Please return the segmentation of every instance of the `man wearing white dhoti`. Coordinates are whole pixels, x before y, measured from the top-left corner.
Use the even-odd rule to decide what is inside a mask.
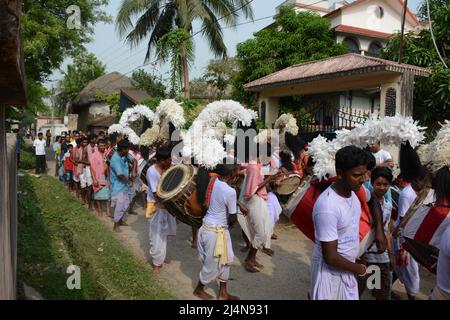
[[[396,260],[395,272],[400,281],[404,284],[409,300],[414,300],[420,288],[420,283],[419,266],[415,259],[407,252],[400,247],[403,241],[402,237],[393,239],[393,250]],[[395,226],[399,226],[398,225],[416,199],[417,195],[412,186],[410,185],[402,190],[399,197],[398,210],[398,218]]]
[[[227,282],[229,278],[230,266],[233,261],[234,256],[230,234],[228,229],[237,221],[237,200],[236,191],[227,184],[233,173],[233,165],[219,164],[215,170],[219,177],[213,182],[214,184],[210,196],[208,209],[203,220],[203,224],[198,233],[197,247],[202,264],[202,268],[199,275],[199,282],[193,294],[202,299],[210,300],[214,297],[205,292],[204,287],[208,284],[217,279],[219,282],[219,294],[217,298],[220,300],[237,300],[240,298],[230,295],[227,291]]]
[[[309,296],[313,300],[359,300],[356,275],[366,275],[366,265],[355,263],[359,252],[359,223],[361,212],[361,204],[355,193],[363,186],[365,176],[369,168],[371,157],[367,152],[352,145],[339,150],[336,154],[336,165],[337,178],[336,182],[323,192],[319,197],[313,208],[313,217],[315,232],[315,244],[311,264],[311,279]]]
[[[164,263],[168,263],[171,261],[166,258],[167,244],[168,236],[176,236],[176,218],[169,213],[159,201],[156,197],[157,186],[161,176],[171,165],[171,151],[168,149],[159,149],[156,153],[156,164],[150,167],[147,172],[146,177],[148,185],[148,189],[147,201],[156,201],[156,211],[149,221],[150,255],[152,259],[152,266],[155,273],[159,273]]]

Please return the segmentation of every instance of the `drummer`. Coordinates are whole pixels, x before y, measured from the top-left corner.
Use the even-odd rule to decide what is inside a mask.
[[[217,179],[213,182],[212,192],[209,196],[209,206],[203,220],[203,224],[198,233],[198,248],[200,259],[202,263],[202,268],[199,275],[199,281],[195,289],[193,294],[198,297],[205,300],[210,300],[214,297],[204,291],[204,287],[208,284],[217,279],[219,282],[219,289],[218,300],[239,300],[239,298],[228,293],[227,288],[227,282],[229,278],[230,270],[230,266],[233,261],[234,255],[232,247],[231,237],[228,229],[232,227],[237,220],[237,211],[236,192],[228,183],[234,170],[233,165],[225,164],[218,164],[214,170],[218,175]],[[245,211],[245,207],[240,209]]]
[[[365,276],[367,268],[364,264],[356,263],[359,250],[359,223],[361,212],[361,203],[355,193],[363,186],[365,173],[369,170],[370,154],[363,150],[354,146],[350,146],[339,150],[336,154],[336,164],[337,180],[318,197],[313,209],[313,217],[315,233],[315,245],[311,265],[311,279],[309,295],[312,300],[359,300],[356,276]]]
[[[148,169],[146,176],[148,187],[147,201],[149,206],[151,202],[155,202],[156,210],[152,217],[149,219],[149,225],[150,255],[152,259],[152,266],[156,274],[158,275],[164,263],[170,263],[170,259],[166,259],[167,244],[168,236],[176,236],[176,218],[170,214],[158,200],[156,196],[157,186],[162,175],[166,170],[170,168],[172,162],[171,157],[171,149],[164,147],[156,150],[156,163]]]

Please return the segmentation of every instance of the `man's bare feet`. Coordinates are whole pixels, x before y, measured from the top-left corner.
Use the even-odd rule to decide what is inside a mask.
[[[157,266],[153,264],[152,263],[153,272],[156,274],[160,274],[161,266]]]
[[[121,221],[120,224],[122,226],[130,226],[125,222]]]
[[[256,273],[261,271],[259,270],[254,262],[246,261],[245,260],[244,265],[245,270],[251,273]]]
[[[197,287],[193,293],[195,296],[203,300],[213,300],[214,298],[213,296],[207,293],[202,289],[199,289]]]
[[[192,241],[191,244],[191,248],[196,249],[197,247],[197,242],[195,241],[196,242]]]
[[[171,259],[167,257],[166,257],[164,261],[165,264],[170,264],[171,263]]]
[[[262,269],[265,267],[261,264],[257,262],[259,261],[255,260],[254,264],[257,268]]]
[[[121,232],[119,223],[114,223],[113,231],[116,232]]]
[[[279,237],[275,234],[274,233],[271,237],[272,240],[277,240],[278,238]]]
[[[272,249],[268,248],[263,248],[261,251],[266,254],[270,256],[273,256],[274,255],[274,251]]]

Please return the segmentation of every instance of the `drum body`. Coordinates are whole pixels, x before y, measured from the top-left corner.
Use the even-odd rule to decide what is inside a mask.
[[[145,185],[148,185],[147,181],[146,176],[148,169],[154,164],[149,161],[144,160],[139,167],[138,176]]]
[[[287,177],[281,181],[280,185],[275,188],[275,193],[279,195],[286,196],[290,195],[296,192],[301,184],[302,180],[302,179],[299,175],[295,174],[292,174]]]
[[[418,208],[402,230],[401,234],[405,240],[405,242],[402,246],[422,265],[430,271],[436,273],[437,262],[438,254],[443,233],[450,225],[450,208],[446,207],[432,206],[423,205]]]
[[[178,165],[169,169],[162,175],[157,187],[157,196],[163,203],[166,209],[180,221],[194,227],[200,228],[201,226],[204,212],[197,209],[196,188],[195,176],[196,170],[193,166],[187,165]]]
[[[335,177],[324,181],[313,181],[309,179],[304,182],[299,189],[293,196],[289,203],[284,207],[283,212],[299,229],[303,234],[311,240],[315,242],[315,234],[313,218],[313,211],[314,205],[321,193],[327,189],[335,180]],[[362,208],[359,225],[359,231],[360,247],[359,256],[362,256],[372,244],[375,238],[375,233],[371,225],[371,219],[370,212],[365,199],[365,189],[362,187],[356,194],[361,203]]]

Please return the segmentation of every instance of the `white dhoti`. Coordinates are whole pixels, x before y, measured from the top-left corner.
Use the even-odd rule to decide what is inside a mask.
[[[176,220],[166,209],[157,208],[156,212],[152,218],[149,222],[150,255],[152,259],[152,263],[156,266],[162,266],[166,258],[167,242],[167,237],[176,235]]]
[[[404,252],[404,264],[395,266],[394,270],[397,275],[399,279],[404,285],[408,294],[414,296],[418,294],[420,290],[420,281],[419,266],[417,262],[408,252]],[[393,239],[393,253],[396,258],[399,253],[400,244],[399,243],[400,239]]]
[[[359,300],[358,286],[356,278],[354,274],[333,269],[322,260],[313,259],[311,262],[311,277],[310,290],[309,292],[311,300]]]
[[[229,231],[225,228],[224,232],[226,237],[227,247],[227,256],[228,260],[227,264],[220,264],[220,258],[215,254],[217,239],[218,241],[218,233],[203,225],[198,232],[197,249],[198,247],[199,257],[203,265],[199,275],[200,282],[205,286],[216,279],[222,282],[226,282],[229,278],[230,266],[234,258],[231,239]]]
[[[247,218],[249,229],[251,236],[250,241],[254,249],[271,248],[271,237],[273,233],[273,229],[274,225],[272,220],[269,216],[269,212],[267,202],[263,199],[257,195],[253,195],[245,204],[249,211]]]
[[[276,196],[273,192],[269,192],[268,195],[267,203],[268,207],[269,215],[271,217],[274,228],[279,219],[279,217],[282,211],[282,209],[277,197]]]

